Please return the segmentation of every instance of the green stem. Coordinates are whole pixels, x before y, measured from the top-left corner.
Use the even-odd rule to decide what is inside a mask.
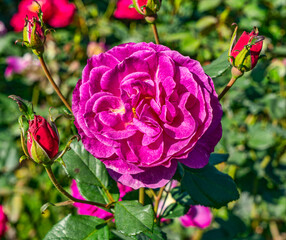
[[[225,87],[218,97],[218,100],[222,100],[220,99],[225,95],[235,82],[236,80],[242,76],[243,76],[244,72],[241,71],[235,67],[232,67],[231,72],[232,76],[226,87]]]
[[[143,206],[144,204],[145,192],[145,188],[140,188],[139,191],[139,201]]]
[[[110,206],[110,204],[104,204],[90,201],[78,199],[74,197],[64,190],[60,184],[59,184],[54,175],[50,166],[45,166],[45,168],[50,179],[59,192],[60,192],[64,195],[69,199],[73,201],[73,202],[77,202],[82,203],[93,205],[105,208],[109,208]]]
[[[235,82],[237,79],[238,78],[232,77],[225,88],[223,90],[219,95],[218,98],[218,100],[222,100],[220,99],[225,95]]]
[[[156,44],[160,44],[159,37],[156,25],[156,23],[151,23],[151,25],[153,32]]]
[[[160,199],[161,199],[165,186],[161,187],[157,196],[155,197],[154,198],[155,202],[154,205],[154,209],[155,215],[157,218],[157,213]]]
[[[69,110],[71,113],[72,111],[72,110],[69,104],[65,98],[62,94],[60,90],[54,81],[48,69],[42,56],[39,56],[39,59],[44,72],[45,72],[46,76],[53,87],[57,94],[60,98],[64,104]]]
[[[162,205],[162,208],[161,208],[159,213],[158,216],[159,217],[162,215],[164,206],[165,206],[166,201],[171,190],[172,186],[172,184],[173,180],[172,179],[169,183],[169,189],[168,189]]]

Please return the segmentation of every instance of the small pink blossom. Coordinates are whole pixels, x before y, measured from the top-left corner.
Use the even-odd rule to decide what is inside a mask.
[[[123,19],[135,19],[135,20],[139,19],[143,19],[144,17],[142,14],[138,13],[136,9],[134,7],[132,8],[128,7],[133,4],[133,1],[131,0],[118,0],[117,5],[117,7],[114,13],[114,15],[116,18]],[[138,0],[138,3],[140,7],[147,4],[147,0]]]
[[[7,78],[11,77],[14,73],[19,74],[23,73],[26,69],[34,68],[38,68],[40,65],[38,61],[34,59],[32,54],[28,53],[27,53],[22,57],[14,56],[10,56],[6,58],[6,62],[8,66],[6,68],[4,74],[5,77]]]
[[[194,205],[196,206],[191,206],[188,212],[183,216],[179,218],[179,219],[181,223],[184,227],[196,227],[204,229],[210,225],[212,220],[212,214],[209,208],[207,207],[202,206],[198,205]]]
[[[87,48],[87,55],[89,58],[93,56],[93,55],[97,55],[106,51],[107,50],[106,45],[102,42],[89,42]]]
[[[0,22],[0,37],[6,34],[7,30],[4,23],[1,21]]]
[[[37,1],[41,6],[43,13],[43,18],[44,22],[55,28],[64,27],[68,26],[72,22],[75,11],[75,6],[67,0],[39,0]],[[14,14],[10,22],[11,26],[13,26],[15,31],[20,31],[24,28],[26,15],[30,19],[33,17],[37,17],[37,12],[39,11],[39,7],[37,3],[33,0],[22,0],[19,4],[18,9],[18,13]]]
[[[78,214],[83,215],[88,215],[97,217],[105,220],[110,218],[113,217],[113,214],[106,211],[96,206],[91,205],[87,204],[79,203],[74,203],[74,205],[78,210]],[[73,198],[74,197],[80,199],[85,200],[80,193],[78,189],[77,184],[75,180],[72,180],[71,189]],[[132,191],[133,189],[129,187],[125,186],[121,184],[118,184],[119,191],[120,193],[120,197],[119,201],[121,201],[123,197],[124,197],[126,193]]]
[[[7,230],[7,225],[8,221],[7,217],[4,212],[2,205],[0,205],[0,238],[1,240]]]

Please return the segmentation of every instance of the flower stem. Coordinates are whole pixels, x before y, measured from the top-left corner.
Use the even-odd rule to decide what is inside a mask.
[[[235,82],[237,79],[237,78],[232,77],[225,88],[223,90],[219,95],[218,98],[218,100],[222,100],[220,99],[225,95]]]
[[[144,204],[145,192],[145,188],[140,188],[139,191],[139,201],[143,206]]]
[[[54,81],[48,69],[42,56],[39,56],[39,59],[44,72],[45,72],[46,76],[56,92],[64,104],[69,110],[71,113],[72,111],[72,110],[69,104],[65,98],[62,94],[60,90]]]
[[[173,180],[172,179],[169,183],[169,190],[168,188],[165,198],[164,196],[164,200],[162,206],[158,215],[159,218],[163,212],[164,207],[169,194],[172,188],[172,184]]]
[[[88,204],[97,206],[107,208],[111,207],[110,206],[110,204],[104,204],[90,201],[78,199],[74,197],[64,190],[60,184],[59,184],[54,175],[50,166],[45,166],[45,168],[50,179],[59,192],[60,192],[68,198],[74,202],[76,202]]]
[[[242,76],[243,76],[244,72],[242,72],[238,69],[236,67],[232,67],[231,72],[232,76],[226,87],[225,87],[218,97],[218,101],[219,100],[225,95],[235,82],[236,80]]]
[[[151,25],[153,32],[156,44],[160,44],[159,37],[156,25],[156,23],[151,23]]]
[[[158,208],[160,199],[161,199],[165,186],[164,186],[162,187],[161,187],[157,196],[155,197],[154,198],[155,202],[154,207],[155,217],[157,214]]]

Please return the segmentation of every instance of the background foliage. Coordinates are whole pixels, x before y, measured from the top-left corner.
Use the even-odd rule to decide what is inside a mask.
[[[241,193],[239,200],[219,209],[213,209],[214,219],[210,228],[202,231],[192,228],[184,229],[175,219],[174,224],[162,228],[170,239],[219,239],[223,240],[232,239],[278,239],[279,235],[286,238],[286,96],[285,88],[286,70],[286,43],[285,38],[286,2],[279,0],[183,0],[163,0],[162,7],[158,14],[158,27],[161,43],[182,53],[200,61],[202,65],[206,65],[217,58],[227,50],[232,33],[231,24],[235,21],[239,26],[240,33],[244,30],[251,31],[253,26],[258,26],[261,35],[265,36],[264,47],[265,58],[259,62],[256,68],[239,79],[232,89],[222,100],[223,111],[223,137],[215,150],[219,153],[229,153],[228,162],[217,165],[218,169],[233,177]],[[40,71],[15,74],[8,78],[3,77],[7,64],[5,59],[9,56],[22,56],[29,50],[13,44],[15,40],[21,38],[21,33],[14,33],[9,24],[12,15],[16,12],[19,1],[2,0],[0,7],[0,20],[4,22],[9,31],[5,36],[0,37],[0,142],[0,204],[4,204],[9,220],[9,231],[6,239],[43,239],[52,226],[69,213],[75,212],[74,207],[49,208],[43,216],[40,212],[41,206],[47,202],[59,202],[65,200],[52,185],[43,169],[31,162],[23,162],[20,166],[18,160],[21,154],[18,124],[17,120],[19,113],[16,104],[7,97],[14,94],[33,102],[38,114],[48,116],[49,107],[54,106],[57,113],[63,111],[61,103]],[[77,7],[77,12],[73,24],[50,35],[47,45],[45,57],[65,96],[70,97],[87,59],[86,47],[90,41],[103,42],[109,48],[124,42],[154,41],[150,27],[142,21],[131,21],[114,19],[113,12],[116,4],[115,0],[73,0]],[[62,145],[75,131],[71,122],[64,117],[57,121]],[[217,92],[221,91],[230,78],[230,73],[228,69],[224,76],[213,78]],[[70,180],[59,166],[55,171],[59,181],[69,190]]]

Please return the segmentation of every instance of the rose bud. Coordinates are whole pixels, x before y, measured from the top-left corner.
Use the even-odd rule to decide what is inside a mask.
[[[45,36],[44,31],[44,27],[42,26],[40,21],[38,21],[35,17],[31,20],[30,21],[27,17],[25,20],[26,21],[25,26],[23,30],[23,39],[24,43],[27,47],[31,48],[34,54],[38,56],[42,55],[44,51],[44,45],[46,37]]]
[[[47,164],[52,163],[52,159],[57,155],[59,148],[59,138],[57,129],[54,124],[50,125],[48,121],[39,115],[35,115],[34,119],[29,121],[28,137],[27,143],[27,147],[30,157],[36,162],[41,164],[42,163]]]
[[[233,67],[237,68],[240,72],[245,73],[243,72],[249,71],[255,67],[258,61],[261,50],[263,45],[263,41],[264,37],[262,36],[258,36],[258,30],[255,26],[254,29],[251,33],[243,32],[236,44],[234,46],[235,37],[236,39],[237,25],[233,34],[229,51],[229,60]]]

